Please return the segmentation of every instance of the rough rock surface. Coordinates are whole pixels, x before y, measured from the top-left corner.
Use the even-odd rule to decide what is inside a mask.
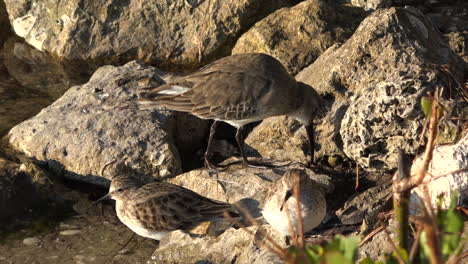
[[[138,174],[147,177],[169,176],[181,172],[179,155],[174,142],[181,139],[180,145],[185,145],[184,139],[199,143],[204,137],[207,127],[207,122],[193,117],[191,130],[187,126],[178,128],[176,113],[167,111],[155,112],[138,109],[135,102],[137,87],[149,85],[156,86],[164,82],[160,77],[161,72],[152,67],[144,66],[133,61],[121,67],[106,66],[98,69],[86,85],[73,87],[52,105],[44,109],[36,116],[14,127],[3,140],[10,147],[38,160],[47,162],[50,167],[64,172],[66,177],[99,184],[107,184],[100,176],[100,169],[108,162],[118,158],[118,163],[124,163]],[[186,137],[179,137],[177,132],[185,129]]]
[[[77,1],[59,1],[25,0],[20,3],[15,0],[6,0],[5,4],[9,14],[10,21],[17,35],[24,38],[30,44],[39,50],[47,51],[63,59],[83,61],[98,65],[107,63],[124,62],[136,58],[163,65],[199,65],[198,56],[202,56],[203,61],[209,61],[229,53],[237,37],[255,22],[278,8],[290,5],[289,1],[278,0],[265,2],[261,0],[221,1],[162,1],[158,0],[146,1],[124,1],[102,0],[90,3]]]
[[[379,9],[365,19],[351,38],[342,45],[333,45],[312,64],[297,75],[296,79],[315,87],[327,102],[326,115],[316,127],[317,156],[345,155],[356,161],[361,167],[372,170],[380,169],[387,170],[396,167],[397,148],[401,147],[408,153],[415,153],[419,146],[418,142],[424,119],[420,106],[420,98],[428,92],[455,82],[436,68],[444,65],[455,79],[461,83],[463,72],[463,62],[442,39],[440,33],[435,30],[424,15],[415,8],[399,8]],[[271,149],[282,149],[271,140],[259,137],[259,133],[250,133],[251,141],[264,141],[263,144],[269,144]],[[279,129],[278,134],[284,132]]]
[[[468,72],[468,29],[467,31],[459,32],[452,32],[444,36],[448,39],[449,44],[454,51],[465,61],[465,72]]]
[[[385,232],[380,231],[371,238],[365,243],[359,247],[358,255],[358,259],[357,263],[360,263],[363,259],[368,257],[375,261],[379,260],[384,261],[385,254],[389,254],[394,250],[389,242],[389,238]],[[388,230],[390,234],[390,238],[395,242],[396,234],[392,231],[397,229],[397,222],[392,217],[386,225]]]
[[[306,164],[310,161],[310,151],[304,126],[297,121],[286,116],[268,118],[263,121],[252,131],[244,142],[257,151],[265,159],[271,159],[277,161],[291,161],[300,162]]]
[[[268,234],[277,242],[282,246],[285,246],[283,238],[269,226],[254,227],[247,228],[256,235],[254,235],[242,229],[237,229],[231,228],[218,237],[211,237],[207,236],[194,238],[189,235],[179,231],[173,232],[161,240],[160,246],[153,254],[149,263],[231,263],[255,263],[259,264],[276,263],[282,263],[278,257],[269,252],[261,246],[264,240],[264,233]]]
[[[269,54],[281,61],[286,68],[291,74],[295,74],[303,68],[311,63],[322,53],[334,43],[345,41],[354,31],[366,14],[362,9],[350,6],[342,5],[320,0],[313,0],[311,1],[305,1],[293,7],[280,9],[257,23],[238,40],[233,50],[232,54],[257,52]]]
[[[383,8],[390,7],[392,4],[392,0],[347,0],[345,1],[355,6],[364,8],[366,10],[374,10],[379,8]]]
[[[442,203],[444,208],[448,208],[452,194],[456,192],[460,195],[459,199],[459,203],[468,201],[468,171],[465,170],[468,168],[468,135],[465,135],[460,141],[452,145],[440,145],[435,147],[432,160],[429,165],[428,174],[426,174],[424,182],[428,184],[423,184],[413,190],[411,197],[411,207],[413,212],[417,212],[422,201],[425,200],[424,191],[425,187],[429,192],[433,207],[437,207],[437,198],[441,195],[444,199]],[[422,165],[423,157],[419,156],[413,163],[411,170],[411,175],[416,175]]]
[[[368,189],[364,192],[349,198],[342,208],[338,209],[336,213],[341,223],[351,225],[356,224],[360,224],[364,220],[372,228],[375,222],[377,214],[381,212],[387,201],[389,201],[392,197],[392,192],[390,183],[384,185],[376,186]]]

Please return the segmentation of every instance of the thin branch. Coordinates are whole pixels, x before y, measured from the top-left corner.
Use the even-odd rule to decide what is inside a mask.
[[[409,254],[409,262],[412,263],[417,251],[419,243],[423,229],[421,225],[417,230],[417,232],[410,251]]]
[[[395,174],[393,178],[393,203],[395,212],[395,216],[398,224],[398,244],[400,248],[405,249],[408,253],[409,247],[409,203],[411,190],[409,189],[399,190],[398,187],[399,182],[403,180],[407,182],[410,178],[410,163],[407,158],[406,155],[402,149],[399,149],[398,158],[398,170]]]
[[[359,187],[359,166],[356,162],[356,176],[355,189],[356,191]]]
[[[304,249],[304,229],[302,215],[300,201],[300,182],[299,180],[295,182],[294,187],[294,196],[296,200],[296,207],[298,219],[299,233],[299,240],[298,247],[302,249],[303,247]],[[298,179],[300,178],[299,176]]]
[[[435,141],[437,133],[437,125],[439,117],[439,112],[438,107],[439,109],[438,97],[436,97],[432,104],[432,112],[429,127],[429,137],[423,158],[423,162],[422,166],[418,172],[418,173],[412,182],[412,185],[416,186],[422,183],[427,171],[428,171],[429,164],[432,159],[432,155]]]
[[[401,255],[401,254],[394,242],[391,238],[390,234],[384,225],[382,223],[384,233],[386,234],[387,238],[391,245],[399,263],[401,264],[405,264],[406,263]]]
[[[360,242],[359,247],[361,247],[363,245],[370,239],[378,233],[382,231],[384,227],[384,225],[380,225],[380,226],[376,228],[371,232]]]

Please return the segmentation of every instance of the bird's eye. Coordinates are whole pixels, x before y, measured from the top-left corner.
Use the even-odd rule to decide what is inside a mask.
[[[125,189],[122,188],[120,188],[116,190],[118,191],[116,192],[121,192]]]

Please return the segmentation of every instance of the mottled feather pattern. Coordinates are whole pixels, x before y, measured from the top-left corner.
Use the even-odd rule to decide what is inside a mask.
[[[261,115],[279,110],[265,108],[265,102],[271,100],[270,96],[273,88],[275,76],[285,76],[284,84],[291,87],[289,94],[297,94],[295,80],[288,75],[281,63],[269,56],[264,55],[246,56],[248,54],[241,54],[224,58],[214,62],[189,75],[176,78],[169,83],[159,87],[141,90],[139,102],[148,106],[162,106],[176,111],[189,112],[203,119],[233,120],[256,119],[262,119]],[[191,90],[175,95],[160,94],[160,92],[171,88],[173,86],[182,86]],[[289,108],[299,107],[300,100],[295,99],[290,101],[282,102]],[[244,69],[253,69],[248,72]],[[282,112],[276,114],[287,114]]]
[[[153,182],[138,188],[133,187],[112,196],[116,199],[120,199],[121,204],[120,209],[125,211],[121,213],[125,217],[134,221],[138,221],[144,228],[154,231],[159,231],[190,230],[202,222],[214,220],[223,217],[224,212],[232,211],[232,205],[227,203],[222,202],[209,199],[182,187],[162,182]]]

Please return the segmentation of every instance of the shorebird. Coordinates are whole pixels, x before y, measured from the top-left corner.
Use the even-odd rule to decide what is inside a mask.
[[[245,154],[243,144],[242,127],[249,123],[262,120],[272,116],[287,115],[296,119],[305,125],[310,144],[312,164],[314,155],[313,145],[314,135],[313,120],[321,107],[321,99],[315,90],[311,87],[294,79],[279,61],[269,55],[258,53],[242,54],[229,56],[213,62],[203,67],[194,73],[176,78],[168,83],[155,88],[145,88],[141,90],[138,102],[146,109],[162,106],[172,110],[188,112],[202,119],[213,119],[214,121],[211,127],[206,151],[204,155],[205,165],[209,168],[216,167],[210,162],[211,154],[211,144],[219,121],[223,121],[237,128],[236,139],[241,153],[244,166],[257,167],[249,162]]]
[[[129,228],[138,235],[156,240],[160,240],[168,233],[176,230],[189,231],[203,222],[210,221],[223,218],[225,212],[234,216],[236,215],[231,204],[213,200],[202,196],[188,189],[173,184],[162,182],[154,182],[143,185],[131,177],[119,175],[113,178],[110,186],[109,193],[95,202],[96,203],[107,198],[115,199],[116,203],[116,212],[119,219]]]
[[[297,209],[297,200],[293,194],[295,184],[299,184],[299,193],[300,213],[303,223],[303,227],[304,233],[309,231],[318,226],[324,219],[326,212],[326,201],[321,187],[306,174],[305,171],[298,169],[290,169],[283,176],[274,182],[268,193],[262,214],[267,222],[275,229],[284,235],[288,236],[292,235],[291,233],[290,222],[294,230],[295,235],[299,233],[299,217]]]

